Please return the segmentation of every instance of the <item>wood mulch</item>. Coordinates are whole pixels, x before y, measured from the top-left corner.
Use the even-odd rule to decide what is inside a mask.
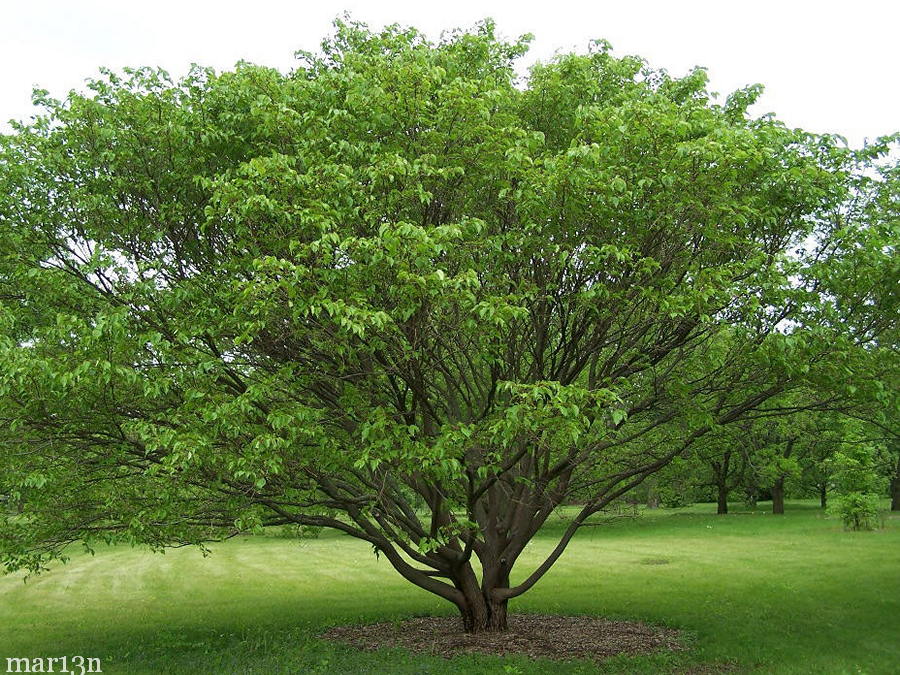
[[[653,626],[635,621],[617,621],[588,616],[570,616],[527,614],[517,614],[509,616],[509,631],[502,633],[465,634],[457,617],[418,617],[395,622],[331,627],[320,636],[325,639],[344,643],[360,649],[371,650],[388,647],[396,647],[448,658],[461,653],[478,653],[499,655],[520,654],[535,658],[600,660],[623,654],[633,655],[662,650],[684,650],[679,632],[669,628]]]

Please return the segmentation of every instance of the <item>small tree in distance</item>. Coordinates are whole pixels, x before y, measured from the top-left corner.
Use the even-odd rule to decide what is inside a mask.
[[[838,495],[829,510],[840,518],[846,527],[854,531],[865,530],[874,530],[878,525],[878,503],[884,480],[876,471],[874,447],[863,443],[849,445],[838,452],[831,459]]]
[[[3,139],[0,151],[0,279],[4,288],[0,310],[0,489],[23,507],[0,525],[0,550],[7,568],[39,570],[74,541],[125,541],[158,547],[211,541],[259,526],[292,524],[333,528],[370,543],[406,580],[457,605],[466,631],[505,630],[508,601],[526,592],[553,566],[581,525],[711,432],[749,417],[790,415],[792,406],[766,403],[797,388],[838,380],[852,358],[885,358],[881,322],[851,332],[845,318],[870,309],[866,287],[851,287],[862,304],[842,303],[841,260],[864,249],[876,276],[886,269],[884,192],[890,182],[877,169],[887,141],[853,153],[835,139],[788,129],[774,119],[747,116],[760,88],[737,91],[721,104],[710,98],[703,69],[677,79],[633,57],[614,58],[604,44],[539,65],[520,83],[512,68],[528,43],[497,40],[490,22],[432,43],[413,30],[394,27],[375,33],[358,24],[338,22],[336,33],[289,74],[245,64],[222,74],[200,69],[175,84],[161,71],[142,69],[91,81],[91,95],[72,94],[63,102],[36,95],[46,113]],[[521,553],[555,509],[578,496],[580,506],[547,558],[529,570],[516,567]]]

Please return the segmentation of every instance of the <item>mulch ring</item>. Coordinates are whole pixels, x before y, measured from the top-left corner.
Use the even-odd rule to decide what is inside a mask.
[[[447,658],[463,653],[478,653],[499,655],[520,654],[533,658],[566,659],[576,658],[598,660],[623,654],[633,655],[662,650],[678,651],[685,648],[679,638],[679,632],[673,629],[653,626],[635,621],[616,621],[595,617],[528,614],[518,614],[509,616],[509,631],[502,633],[465,634],[457,617],[418,617],[395,622],[331,627],[320,636],[325,639],[344,643],[360,649],[371,650],[388,647],[397,647]]]

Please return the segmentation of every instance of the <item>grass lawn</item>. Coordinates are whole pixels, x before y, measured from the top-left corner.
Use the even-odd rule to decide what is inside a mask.
[[[23,584],[20,574],[0,578],[0,672],[6,669],[6,657],[99,656],[104,673],[531,673],[660,672],[730,664],[734,672],[795,673],[900,673],[900,515],[888,516],[885,529],[871,533],[848,533],[809,502],[788,502],[786,516],[771,516],[762,503],[757,511],[715,516],[713,505],[649,512],[638,519],[622,519],[582,530],[553,570],[529,593],[513,602],[512,610],[634,618],[681,628],[692,644],[686,653],[614,660],[599,666],[579,660],[562,664],[507,657],[467,656],[450,660],[412,656],[397,649],[364,654],[316,639],[320,628],[338,623],[397,619],[420,613],[452,614],[454,608],[403,581],[383,558],[376,560],[369,546],[345,536],[325,534],[318,540],[295,540],[269,536],[246,537],[215,545],[209,558],[192,549],[171,550],[163,556],[124,547],[100,550],[95,557],[76,552],[69,564]],[[550,524],[526,552],[518,571],[523,576],[552,546],[562,523]]]

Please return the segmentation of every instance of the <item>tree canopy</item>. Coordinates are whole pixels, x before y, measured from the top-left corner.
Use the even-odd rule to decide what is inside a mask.
[[[762,89],[752,86],[721,100],[710,95],[702,68],[677,78],[597,41],[586,54],[564,54],[518,78],[514,69],[529,40],[501,41],[489,22],[430,41],[416,30],[338,22],[334,34],[289,73],[243,63],[223,74],[198,67],[177,83],[159,69],[108,71],[62,101],[37,91],[42,113],[1,139],[0,151],[0,493],[16,504],[0,523],[0,554],[7,568],[39,570],[73,542],[124,541],[157,547],[208,542],[259,526],[282,524],[331,527],[368,542],[411,582],[456,604],[469,631],[506,628],[506,601],[528,591],[556,561],[579,526],[712,432],[746,420],[827,406],[837,398],[865,395],[895,408],[897,277],[897,167],[888,160],[894,137],[852,151],[839,138],[789,129],[773,117],[747,114]],[[580,509],[543,565],[512,574],[518,555],[557,507],[577,501]]]

